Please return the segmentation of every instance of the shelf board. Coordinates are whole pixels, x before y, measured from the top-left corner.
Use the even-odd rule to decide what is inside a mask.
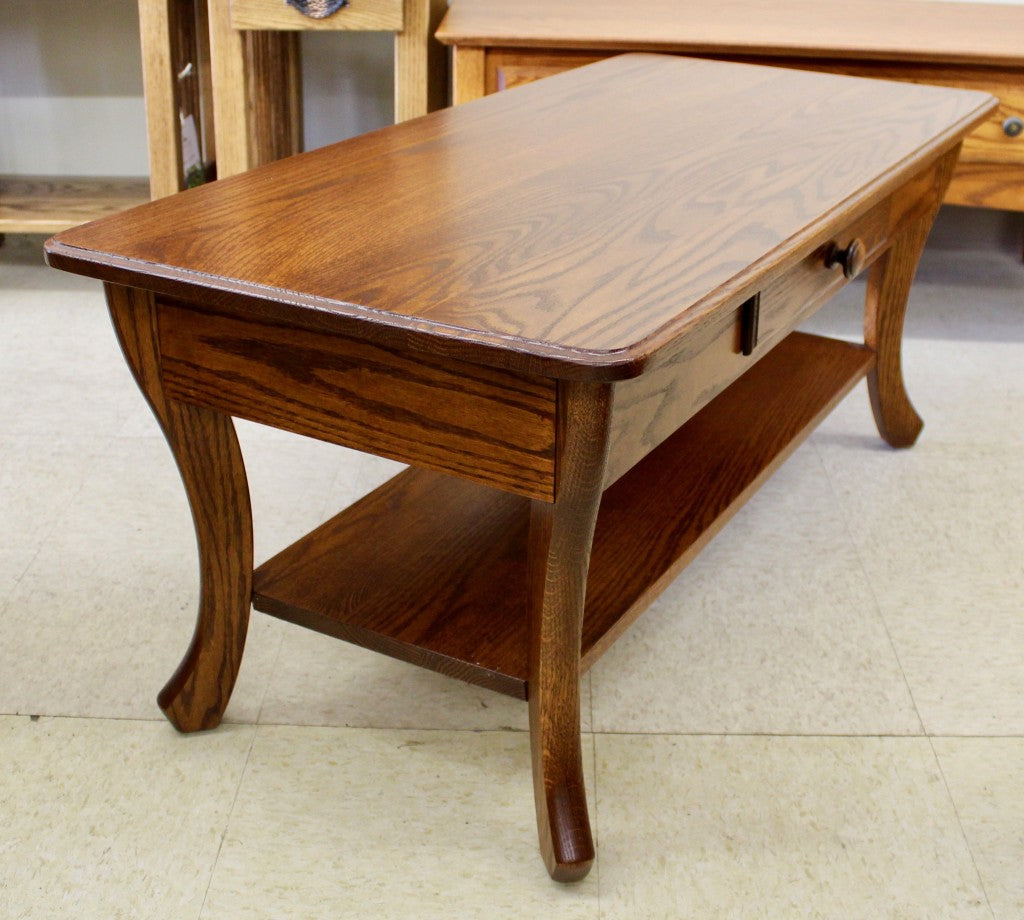
[[[49,176],[0,176],[0,233],[56,233],[89,221],[147,202],[150,198],[148,178]]]
[[[438,474],[410,468],[256,569],[253,604],[257,609],[374,650],[524,699],[527,695],[526,550],[530,500]],[[587,591],[581,667],[587,669],[697,553],[870,368],[874,353],[861,346],[795,332],[604,493],[595,534]]]

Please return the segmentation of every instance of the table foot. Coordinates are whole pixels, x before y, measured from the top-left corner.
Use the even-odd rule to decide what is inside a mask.
[[[243,460],[230,416],[166,398],[160,377],[155,308],[151,294],[108,284],[107,297],[113,323],[129,366],[163,429],[182,476],[194,520],[199,551],[201,580],[198,618],[191,644],[179,667],[158,696],[158,704],[175,727],[184,733],[217,727],[229,701],[241,661],[249,617],[253,560],[251,511]]]
[[[558,430],[560,461],[555,504],[532,501],[528,555],[529,609],[530,633],[528,693],[535,800],[541,853],[551,878],[564,882],[582,879],[590,869],[595,853],[589,821],[582,765],[579,688],[581,635],[588,566],[606,466],[611,399],[609,387],[564,383],[559,388]]]

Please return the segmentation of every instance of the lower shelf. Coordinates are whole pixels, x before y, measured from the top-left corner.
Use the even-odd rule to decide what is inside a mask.
[[[524,699],[527,691],[526,551],[530,500],[434,473],[408,469],[261,566],[254,574],[254,605],[258,610],[443,673]],[[581,667],[587,669],[696,554],[870,368],[874,354],[864,347],[794,332],[603,495],[594,541],[587,588]]]
[[[60,176],[0,176],[0,233],[54,233],[147,202],[150,197],[149,181],[145,178],[107,178]]]

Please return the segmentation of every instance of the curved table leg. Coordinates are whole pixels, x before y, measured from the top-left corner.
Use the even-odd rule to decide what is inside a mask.
[[[600,502],[607,454],[610,393],[607,387],[565,383],[559,389],[559,477],[555,504],[532,501],[528,560],[529,578],[530,639],[528,692],[534,789],[541,852],[551,878],[563,882],[583,879],[595,858],[582,767],[580,724],[579,668],[583,609],[592,540]]]
[[[923,422],[911,403],[904,384],[901,362],[902,337],[908,296],[921,254],[959,155],[959,146],[940,157],[932,175],[931,195],[922,200],[923,209],[916,220],[896,238],[889,250],[873,265],[869,276],[865,310],[865,344],[876,353],[876,361],[868,376],[868,387],[873,412],[880,435],[893,447],[901,448],[913,445],[923,427]]]
[[[892,246],[873,266],[869,277],[865,315],[865,343],[876,352],[876,361],[868,376],[868,387],[872,409],[880,435],[892,446],[898,448],[912,446],[924,425],[912,404],[906,391],[902,373],[901,352],[903,330],[907,301],[916,267],[930,226],[929,221],[918,223],[896,240]]]
[[[199,549],[201,581],[197,624],[189,649],[174,675],[158,696],[159,705],[173,725],[184,733],[218,726],[233,690],[243,652],[250,609],[253,560],[251,511],[245,469],[230,416],[165,398],[160,378],[156,311],[150,293],[108,284],[107,297],[112,319],[128,364],[161,425],[181,473],[193,515]]]

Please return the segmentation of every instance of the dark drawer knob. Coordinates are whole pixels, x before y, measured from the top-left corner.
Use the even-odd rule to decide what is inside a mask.
[[[1020,117],[1015,116],[1007,118],[1002,124],[1003,133],[1008,137],[1016,137],[1020,135],[1024,132],[1024,120]]]
[[[865,249],[860,240],[854,239],[844,248],[839,248],[837,244],[832,244],[827,251],[825,259],[825,267],[830,268],[840,266],[846,279],[852,279],[858,275],[864,266]]]

